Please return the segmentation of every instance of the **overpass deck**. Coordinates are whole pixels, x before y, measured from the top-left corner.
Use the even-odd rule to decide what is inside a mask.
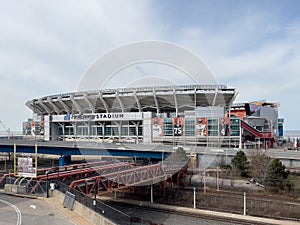
[[[70,155],[97,155],[102,156],[125,157],[148,158],[154,158],[159,159],[168,157],[172,151],[172,146],[154,145],[146,145],[124,144],[111,144],[87,143],[52,141],[46,142],[42,142],[23,140],[0,140],[0,152],[14,153],[14,144],[16,144],[17,153],[28,153],[35,154],[35,145],[37,145],[38,150],[38,154],[46,154],[63,156]]]
[[[14,143],[17,145],[17,153],[28,153],[35,154],[35,143],[38,147],[38,154],[49,154],[62,156],[73,155],[94,155],[106,157],[122,157],[141,158],[164,159],[166,158],[174,152],[174,146],[170,145],[164,145],[160,144],[154,145],[148,144],[111,144],[64,142],[59,141],[41,142],[22,140],[0,140],[0,152],[13,153],[14,151]],[[224,148],[202,147],[191,145],[182,146],[187,153],[193,155],[215,155],[220,156],[233,157],[239,149],[235,148]],[[283,149],[270,149],[264,152],[272,158],[278,158],[284,162],[287,167],[295,167],[300,166],[300,152],[294,151],[286,151]],[[242,149],[247,155],[251,155],[251,149]]]

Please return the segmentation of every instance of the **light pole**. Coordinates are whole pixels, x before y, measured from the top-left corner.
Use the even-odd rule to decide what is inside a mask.
[[[49,171],[46,171],[46,198],[49,198],[49,191],[48,178]]]

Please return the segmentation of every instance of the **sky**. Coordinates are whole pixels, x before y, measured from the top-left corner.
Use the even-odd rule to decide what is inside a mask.
[[[13,131],[21,131],[22,122],[33,116],[32,112],[24,105],[27,100],[49,95],[76,91],[87,69],[98,59],[112,49],[133,42],[148,40],[157,40],[169,42],[183,46],[198,55],[213,73],[218,83],[236,88],[239,92],[236,102],[262,100],[280,103],[279,115],[285,118],[285,129],[300,129],[299,111],[300,83],[300,3],[296,0],[251,0],[247,1],[233,0],[191,0],[187,1],[175,0],[170,1],[150,0],[129,0],[49,1],[30,1],[0,0],[0,120]],[[142,65],[131,71],[142,72],[148,67]],[[120,75],[120,80],[125,82],[128,78]],[[0,133],[4,131],[0,126]]]

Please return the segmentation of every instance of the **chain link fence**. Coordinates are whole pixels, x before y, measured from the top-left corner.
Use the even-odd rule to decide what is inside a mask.
[[[292,201],[286,198],[276,198],[273,196],[268,197],[259,195],[252,193],[246,193],[246,213],[247,215],[278,219],[283,219],[300,221],[300,201],[296,200]],[[231,213],[243,215],[244,213],[244,192],[237,193],[235,192],[207,190],[205,194],[202,188],[196,188],[196,208],[201,209]],[[181,188],[177,190],[173,188],[166,188],[163,194],[157,188],[153,195],[154,203],[194,208],[194,193],[192,188]],[[150,201],[150,191],[147,189],[143,189],[139,194],[129,193],[124,193],[122,198],[135,200]]]
[[[299,212],[300,208],[300,202],[289,202],[282,199],[267,199],[262,197],[254,196],[250,194],[247,194],[246,201],[246,212],[248,215],[265,217],[281,219],[289,219],[300,220],[300,216]],[[229,193],[206,193],[204,194],[198,194],[197,201],[198,199],[198,208],[229,212],[234,213],[243,214],[244,206],[244,197],[242,192],[240,195]]]

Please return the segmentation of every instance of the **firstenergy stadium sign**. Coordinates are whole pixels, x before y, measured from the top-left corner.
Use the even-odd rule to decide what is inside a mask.
[[[143,118],[143,113],[97,113],[95,114],[84,114],[78,115],[80,114],[74,115],[68,115],[70,114],[64,115],[53,115],[52,120],[53,122],[70,121],[114,121],[112,120],[118,121],[137,120],[142,120]]]

